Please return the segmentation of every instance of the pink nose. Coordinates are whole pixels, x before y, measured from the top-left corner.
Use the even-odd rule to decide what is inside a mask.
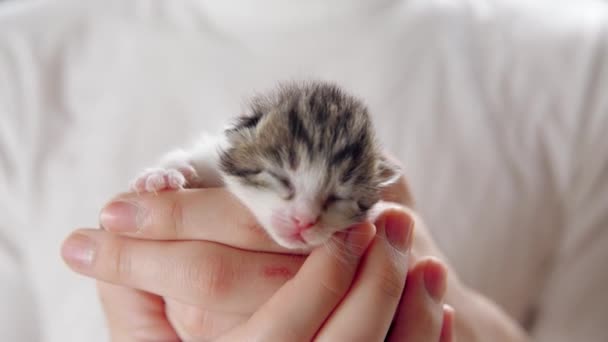
[[[295,226],[297,234],[307,230],[312,227],[317,223],[318,219],[318,217],[314,218],[302,217],[294,216],[293,215],[292,220]]]

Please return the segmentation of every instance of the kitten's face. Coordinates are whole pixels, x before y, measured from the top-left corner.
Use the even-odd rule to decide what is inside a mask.
[[[227,132],[231,147],[223,153],[221,162],[226,185],[253,213],[271,237],[279,244],[287,248],[307,250],[324,243],[335,233],[365,219],[368,210],[378,201],[381,187],[391,183],[397,176],[397,171],[380,157],[374,142],[372,129],[364,106],[352,98],[344,95],[335,88],[325,85],[314,85],[309,87],[284,89],[273,99],[267,99],[254,105],[253,115],[245,117],[232,129]]]
[[[226,176],[226,184],[237,197],[253,212],[260,223],[277,243],[287,248],[300,249],[309,249],[326,242],[333,233],[343,230],[364,219],[368,210],[378,199],[378,192],[371,188],[363,190],[358,189],[349,182],[344,183],[340,181],[341,175],[336,172],[328,171],[327,165],[317,164],[306,165],[294,170],[279,168],[268,162],[265,167],[259,169],[244,177]]]

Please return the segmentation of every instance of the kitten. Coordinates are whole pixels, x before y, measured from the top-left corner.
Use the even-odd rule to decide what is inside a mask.
[[[324,82],[299,83],[294,82],[282,85],[272,93],[255,97],[249,107],[249,113],[237,119],[235,123],[218,136],[204,135],[194,147],[188,150],[175,150],[162,159],[160,167],[145,170],[132,184],[132,190],[149,192],[171,189],[208,187],[224,185],[249,208],[273,240],[283,247],[304,250],[309,250],[327,241],[333,234],[365,219],[369,210],[380,198],[380,189],[393,183],[399,176],[399,170],[383,158],[375,137],[366,106],[360,101],[333,84]]]

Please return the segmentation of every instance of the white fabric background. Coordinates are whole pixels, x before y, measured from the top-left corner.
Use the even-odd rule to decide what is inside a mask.
[[[384,145],[403,162],[421,212],[446,255],[467,284],[484,293],[530,329],[539,341],[605,341],[604,323],[608,313],[607,281],[608,233],[608,7],[598,2],[587,5],[543,6],[536,2],[385,0],[334,1],[331,8],[322,0],[293,3],[273,0],[249,1],[113,1],[55,1],[0,7],[0,304],[0,336],[3,341],[107,341],[93,283],[67,270],[58,256],[61,240],[76,227],[96,227],[99,208],[111,195],[124,190],[129,180],[168,149],[187,142],[202,130],[216,130],[240,110],[242,101],[254,91],[268,89],[279,79],[320,77],[337,81],[367,100]]]

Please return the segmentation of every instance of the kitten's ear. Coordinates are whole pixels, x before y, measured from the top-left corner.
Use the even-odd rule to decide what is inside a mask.
[[[384,188],[390,186],[398,181],[402,174],[401,168],[396,164],[390,161],[383,156],[379,158],[379,160],[376,169],[376,173],[378,181],[379,187]]]
[[[243,139],[251,139],[255,134],[255,129],[260,121],[263,115],[261,112],[255,112],[252,114],[244,114],[236,118],[235,123],[225,129],[225,133],[229,139],[237,141]]]
[[[233,129],[239,130],[252,129],[256,128],[258,124],[262,118],[264,114],[260,111],[255,111],[250,114],[244,114],[238,117],[236,122]]]

